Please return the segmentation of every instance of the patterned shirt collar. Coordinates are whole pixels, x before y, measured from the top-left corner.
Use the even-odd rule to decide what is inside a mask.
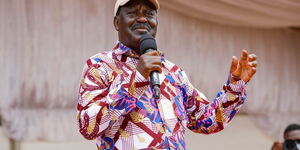
[[[139,59],[140,56],[133,50],[125,45],[119,41],[117,41],[113,51],[114,51],[114,55],[117,57],[122,55],[126,55],[125,56],[134,58]],[[158,51],[160,56],[162,57],[162,61],[165,61],[164,53],[162,51],[158,50],[156,51]]]
[[[117,41],[117,43],[115,47],[114,48],[114,52],[115,56],[125,55],[126,56],[135,58],[139,58],[139,55],[133,50],[125,45],[119,41]]]

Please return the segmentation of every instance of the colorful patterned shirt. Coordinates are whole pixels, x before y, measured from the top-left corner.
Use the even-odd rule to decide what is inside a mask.
[[[231,120],[246,99],[245,90],[245,82],[239,79],[234,78],[230,78],[224,86],[222,91],[218,93],[216,98],[210,103],[205,96],[192,86],[183,70],[174,64],[167,60],[162,55],[162,73],[159,75],[161,83],[160,89],[161,93],[160,99],[155,99],[148,79],[145,79],[136,69],[138,61],[138,56],[133,50],[118,42],[115,48],[111,51],[102,52],[88,59],[83,71],[80,88],[80,94],[78,104],[78,118],[80,133],[88,140],[96,139],[96,144],[99,150],[132,150],[141,149],[145,150],[158,149],[186,149],[185,136],[185,131],[187,128],[197,133],[209,134],[217,132],[223,129]]]

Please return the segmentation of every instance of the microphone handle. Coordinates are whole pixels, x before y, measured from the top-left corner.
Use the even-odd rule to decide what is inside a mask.
[[[160,84],[159,75],[158,71],[154,71],[150,72],[150,80],[154,95],[154,96],[157,100],[160,96]],[[154,51],[153,49],[150,49],[146,50],[146,54],[148,52]]]
[[[154,94],[154,96],[157,100],[160,96],[160,86],[159,75],[158,71],[152,71],[150,74],[150,79]]]

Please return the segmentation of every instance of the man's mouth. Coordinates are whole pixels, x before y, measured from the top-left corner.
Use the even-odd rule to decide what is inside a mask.
[[[137,24],[133,26],[133,31],[142,32],[149,32],[150,29],[147,25]]]
[[[148,29],[146,28],[136,28],[133,30],[140,32],[148,32]]]

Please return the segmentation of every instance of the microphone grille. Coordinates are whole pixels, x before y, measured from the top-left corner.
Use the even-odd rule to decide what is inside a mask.
[[[157,50],[157,45],[155,39],[149,34],[145,34],[141,37],[140,42],[140,50],[141,54],[143,54],[149,49]]]

